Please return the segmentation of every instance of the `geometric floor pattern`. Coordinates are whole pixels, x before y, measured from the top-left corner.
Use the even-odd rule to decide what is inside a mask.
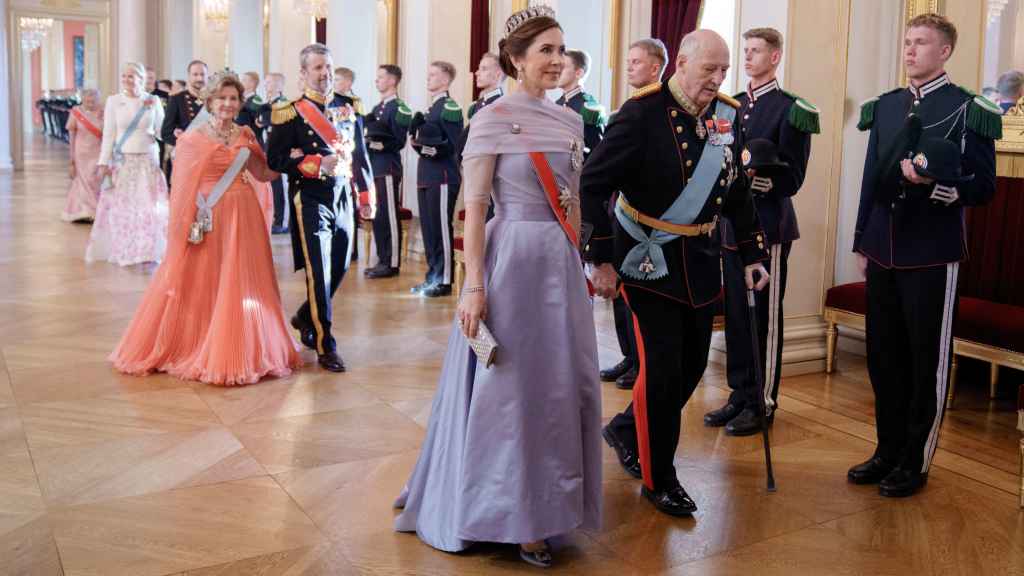
[[[205,576],[248,575],[478,575],[534,573],[509,546],[482,545],[456,555],[434,551],[412,535],[392,532],[392,503],[416,461],[454,309],[454,300],[426,301],[408,294],[423,268],[414,261],[395,279],[368,283],[356,267],[336,297],[335,334],[350,371],[340,376],[320,371],[311,356],[294,376],[239,388],[213,388],[164,376],[132,377],[116,374],[105,360],[134,311],[153,268],[83,263],[89,228],[58,220],[67,184],[66,145],[36,139],[30,147],[26,172],[0,174],[0,575]],[[701,415],[728,397],[721,367],[713,364],[683,414],[683,430],[676,463],[682,482],[700,507],[692,519],[674,519],[654,511],[606,447],[604,454],[604,527],[598,532],[577,531],[555,541],[558,573],[596,575],[950,575],[1024,574],[1024,514],[1016,505],[1018,434],[1012,398],[987,400],[986,371],[963,370],[957,409],[947,416],[930,481],[923,493],[906,500],[881,499],[873,487],[850,486],[845,479],[846,468],[870,455],[874,439],[872,396],[861,358],[842,354],[837,374],[785,378],[772,437],[778,492],[765,491],[760,437],[732,438],[702,425]],[[289,312],[304,298],[304,282],[291,271],[287,237],[273,239],[285,309]],[[602,363],[617,361],[609,304],[600,301],[596,307]],[[627,403],[630,395],[604,384],[604,417],[609,418]]]

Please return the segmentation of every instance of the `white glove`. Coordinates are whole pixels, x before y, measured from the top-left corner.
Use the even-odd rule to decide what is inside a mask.
[[[944,203],[947,206],[955,202],[960,198],[956,187],[950,186],[946,186],[939,184],[935,184],[932,194],[931,194],[929,199]]]
[[[383,142],[374,141],[370,141],[369,146],[370,150],[381,151],[385,148]]]
[[[760,193],[768,193],[773,187],[772,179],[768,177],[754,176],[752,180],[751,187],[752,190]]]
[[[435,147],[427,146],[422,146],[421,151],[423,155],[429,157],[433,157],[437,155],[437,150]]]

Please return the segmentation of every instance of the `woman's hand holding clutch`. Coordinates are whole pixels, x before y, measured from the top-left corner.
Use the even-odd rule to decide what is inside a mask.
[[[457,314],[462,332],[467,338],[472,339],[477,337],[478,328],[481,321],[486,319],[487,311],[486,296],[482,286],[471,288],[464,288],[462,297],[459,303]]]

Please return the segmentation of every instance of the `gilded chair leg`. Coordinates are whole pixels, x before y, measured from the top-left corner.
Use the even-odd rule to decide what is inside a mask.
[[[404,221],[401,225],[403,230],[402,245],[401,249],[402,251],[402,261],[407,262],[409,257],[410,227],[408,224],[408,221]]]
[[[366,265],[370,266],[371,251],[372,241],[372,226],[367,226],[363,225],[363,230],[365,238],[364,249]]]
[[[954,355],[952,359],[946,402],[946,410],[953,410],[956,385],[957,384],[958,362],[957,357]]]
[[[826,334],[827,338],[826,348],[826,373],[831,374],[834,370],[834,363],[836,351],[838,335],[838,330],[835,322],[830,322],[829,321]]]
[[[1020,507],[1024,510],[1024,437],[1020,441],[1020,458],[1019,456],[1020,464],[1021,484],[1020,489]]]
[[[999,372],[1000,367],[997,363],[992,363],[990,369],[990,399],[996,398],[998,390]]]
[[[459,300],[461,293],[461,289],[463,284],[463,280],[464,268],[462,262],[456,262],[454,272],[454,291],[456,300]]]

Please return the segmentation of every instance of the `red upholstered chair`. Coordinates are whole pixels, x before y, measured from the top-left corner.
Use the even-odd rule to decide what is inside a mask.
[[[460,296],[465,269],[464,248],[464,228],[466,216],[466,211],[463,209],[458,212],[454,225],[453,242],[454,260],[455,264],[454,275],[454,288],[456,299]]]
[[[414,218],[412,211],[402,205],[404,202],[404,194],[400,193],[399,204],[397,208],[398,218],[402,233],[401,261],[407,261],[409,252],[409,232],[411,227],[411,223]],[[373,221],[364,220],[360,219],[360,225],[364,232],[365,240],[365,247],[364,252],[366,260],[366,265],[370,266],[370,257],[373,233]]]

